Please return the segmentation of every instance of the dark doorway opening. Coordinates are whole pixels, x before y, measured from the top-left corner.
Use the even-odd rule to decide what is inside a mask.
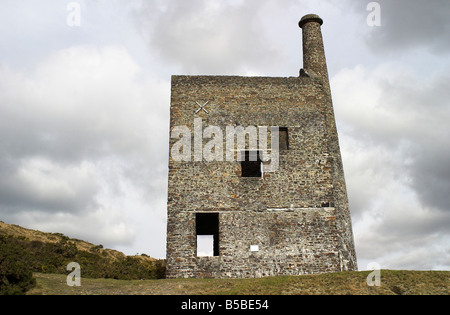
[[[197,248],[197,256],[219,256],[219,213],[196,213],[196,226]],[[212,252],[207,253],[199,251],[204,249],[199,247],[199,242],[212,242],[212,244],[207,244],[210,249],[212,246]],[[200,237],[202,236],[210,236],[208,237]]]

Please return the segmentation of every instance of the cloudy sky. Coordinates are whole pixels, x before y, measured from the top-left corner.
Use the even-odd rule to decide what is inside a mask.
[[[415,0],[377,1],[380,11],[367,10],[370,1],[354,0],[102,0],[80,1],[42,0],[0,0],[0,220],[49,232],[59,232],[131,254],[144,253],[160,258],[165,256],[168,141],[169,131],[170,77],[174,74],[204,74],[295,77],[302,66],[301,31],[296,24],[303,15],[314,12],[324,18],[323,33],[352,216],[359,269],[364,270],[370,262],[376,262],[384,269],[431,269],[450,270],[450,117],[450,2],[446,0]],[[374,24],[374,13],[379,13],[380,26]]]

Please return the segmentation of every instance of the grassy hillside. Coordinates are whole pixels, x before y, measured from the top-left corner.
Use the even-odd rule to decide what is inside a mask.
[[[318,275],[270,277],[257,279],[179,279],[173,280],[165,279],[165,264],[163,260],[158,260],[145,256],[127,256],[120,252],[89,243],[81,240],[73,239],[58,233],[46,233],[0,222],[0,293],[9,294],[28,292],[28,294],[46,295],[71,294],[109,295],[116,294],[199,295],[280,295],[353,294],[362,295],[371,294],[375,295],[386,294],[429,294],[450,295],[450,271],[403,271],[381,270],[381,286],[369,287],[365,281],[370,271],[337,273]],[[81,287],[69,287],[66,283],[67,272],[66,267],[69,262],[78,262],[81,266]],[[9,287],[8,282],[21,282],[21,284],[2,292],[2,287]]]
[[[27,229],[16,225],[6,224],[0,221],[0,291],[14,283],[19,283],[26,279],[28,288],[32,284],[27,273],[32,272],[36,273],[67,274],[66,268],[68,263],[77,262],[81,267],[84,278],[105,278],[131,280],[136,279],[156,279],[165,277],[165,261],[151,258],[146,255],[136,256],[127,256],[121,252],[109,249],[104,249],[102,245],[95,245],[81,240],[73,239],[59,233],[48,233]],[[6,294],[14,293],[18,291],[16,287],[13,291],[7,290]]]
[[[66,277],[60,275],[36,274],[37,286],[28,294],[59,295],[80,295],[117,295],[121,294],[132,295],[278,295],[410,295],[450,295],[450,271],[405,271],[381,270],[381,285],[371,287],[366,284],[366,279],[369,274],[369,271],[336,273],[319,275],[273,277],[266,278],[252,279],[186,279],[134,280],[130,281],[107,279],[86,279],[82,278],[80,287],[70,287],[66,285]]]
[[[0,222],[0,236],[11,237],[28,241],[46,243],[56,245],[60,243],[69,241],[72,244],[76,246],[77,250],[89,252],[97,252],[102,254],[106,258],[112,260],[125,259],[126,255],[118,251],[110,249],[105,249],[100,245],[95,245],[82,240],[70,238],[60,233],[48,233],[29,229],[13,224],[7,224],[1,221]]]

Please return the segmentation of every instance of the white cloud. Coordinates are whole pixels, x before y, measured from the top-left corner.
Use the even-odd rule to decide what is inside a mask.
[[[195,0],[188,2],[182,1],[152,2],[145,3],[139,13],[140,28],[144,30],[143,34],[148,39],[152,53],[158,54],[161,59],[181,66],[183,72],[194,74],[221,74],[225,73],[232,74],[242,71],[242,67],[251,68],[253,64],[268,61],[274,57],[274,52],[267,49],[262,50],[263,43],[261,34],[258,30],[258,22],[257,6],[254,5],[254,1],[237,1],[231,2]]]
[[[439,83],[447,80],[447,73],[444,68],[425,78],[403,67],[390,64],[381,64],[373,69],[362,66],[342,70],[332,80],[333,93],[348,191],[360,268],[364,269],[369,262],[375,261],[384,268],[399,269],[432,269],[443,265],[449,260],[448,245],[450,214],[446,206],[449,202],[448,194],[439,194],[439,187],[450,187],[449,167],[441,158],[450,158],[447,149],[441,145],[446,140],[450,130],[446,123],[450,118],[450,111],[443,100],[448,92]]]
[[[381,11],[381,26],[373,28],[373,31],[367,39],[367,43],[375,50],[379,52],[391,52],[398,56],[400,52],[404,52],[409,49],[414,49],[418,47],[426,47],[427,50],[437,54],[445,54],[449,52],[450,46],[447,39],[450,28],[450,24],[448,18],[448,13],[450,9],[450,3],[445,0],[434,0],[426,2],[419,0],[399,0],[395,1],[379,0]],[[366,6],[368,3],[355,2],[355,6],[361,11],[361,6]]]
[[[22,202],[26,201],[25,207],[36,207],[36,209],[46,209],[43,211],[60,211],[64,209],[71,211],[77,211],[77,208],[87,208],[91,206],[91,199],[98,189],[98,184],[93,177],[94,174],[92,166],[85,162],[82,163],[78,166],[65,165],[65,166],[55,164],[53,161],[37,157],[25,159],[18,165],[15,176],[9,179],[11,192],[20,193],[20,198]]]
[[[6,136],[0,144],[0,196],[0,208],[6,218],[16,223],[25,222],[48,229],[55,228],[58,232],[69,233],[76,237],[99,242],[108,246],[131,245],[136,237],[135,226],[136,222],[134,208],[146,209],[150,227],[153,220],[161,224],[161,196],[165,196],[166,168],[162,167],[167,161],[165,146],[168,138],[168,115],[169,83],[146,75],[125,49],[119,46],[97,48],[90,46],[77,46],[53,52],[30,73],[23,73],[7,67],[0,68],[0,115],[1,119],[0,130]],[[165,256],[156,245],[157,251],[154,256]]]

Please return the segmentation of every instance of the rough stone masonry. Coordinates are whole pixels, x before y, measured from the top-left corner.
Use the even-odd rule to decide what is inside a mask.
[[[237,159],[208,161],[204,159],[176,160],[171,153],[169,160],[167,244],[167,278],[245,278],[284,275],[295,275],[356,270],[357,266],[352,229],[343,169],[329,83],[321,30],[322,20],[319,16],[311,14],[303,17],[299,23],[303,36],[303,66],[298,77],[180,76],[172,76],[170,125],[172,131],[177,126],[184,126],[194,134],[194,120],[201,118],[203,129],[212,125],[224,131],[231,126],[272,126],[279,127],[278,169],[270,172],[264,171],[265,161],[249,158],[248,152],[262,149],[251,147],[247,135],[244,148],[236,146],[230,149]],[[213,251],[207,256],[199,256],[197,252],[198,237],[202,235],[211,235]],[[171,135],[170,149],[180,140],[180,136]],[[192,137],[185,148],[194,151],[195,145]],[[206,145],[213,137],[203,138],[201,144]]]

